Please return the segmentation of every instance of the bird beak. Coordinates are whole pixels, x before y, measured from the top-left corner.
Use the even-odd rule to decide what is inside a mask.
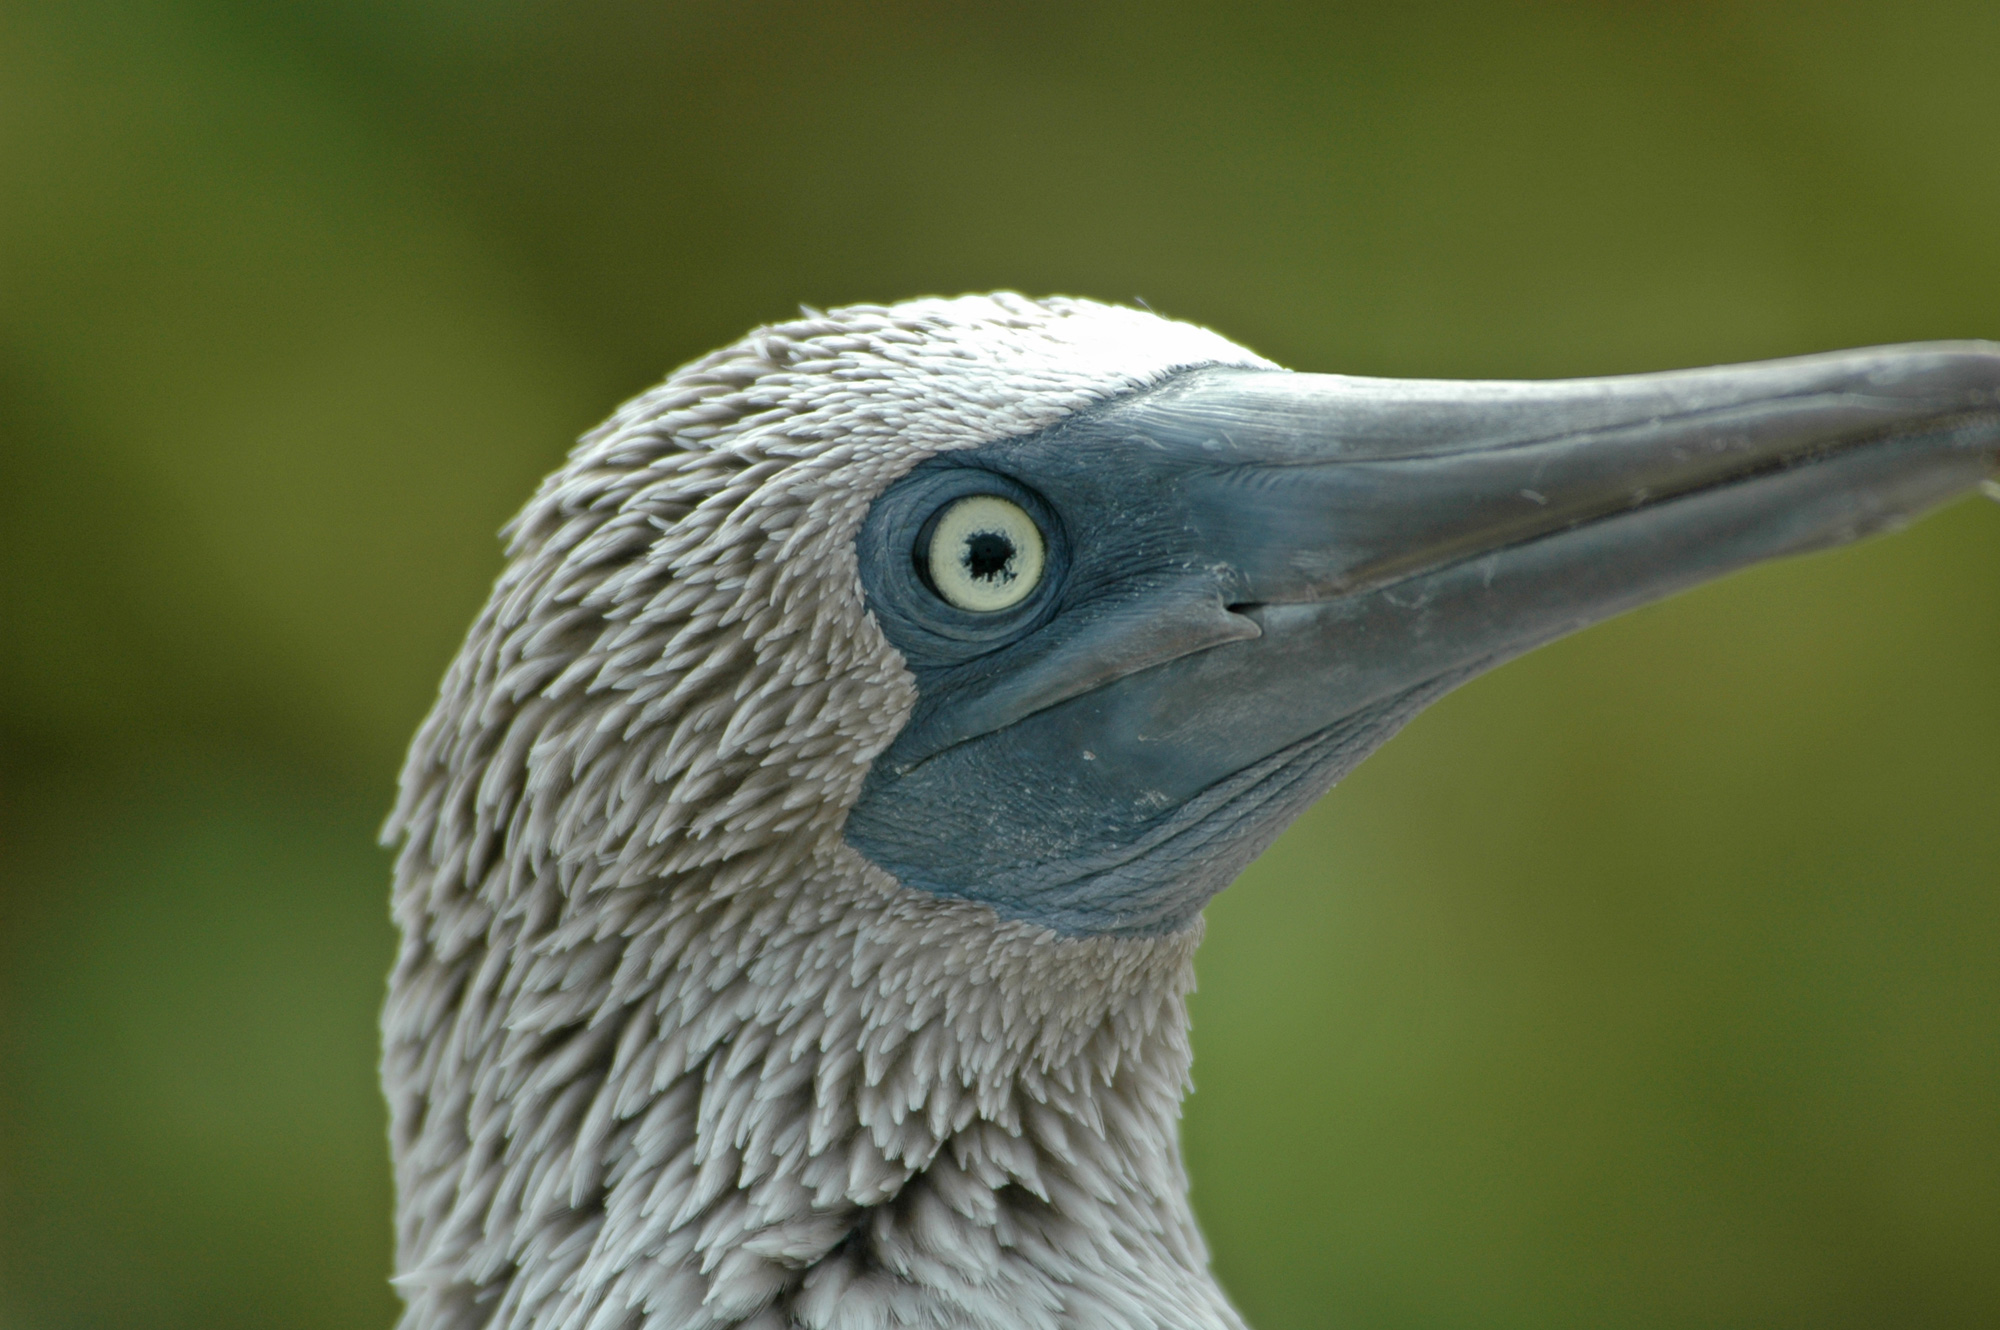
[[[1161,738],[1193,727],[1224,766],[1264,756],[1338,721],[1441,683],[1452,684],[1559,636],[1747,565],[1888,530],[1980,484],[2000,461],[2000,344],[1949,343],[1891,347],[1673,373],[1550,382],[1401,381],[1247,371],[1211,371],[1131,402],[1117,427],[1177,457],[1204,459],[1179,477],[1178,494],[1197,549],[1222,573],[1222,594],[1261,634],[1187,656],[1134,730]],[[1220,773],[1205,759],[1190,779]]]
[[[1400,381],[1217,368],[1191,372],[993,458],[1065,512],[1091,517],[1071,533],[1071,582],[1094,590],[993,664],[988,685],[941,694],[892,745],[851,825],[866,840],[895,782],[907,807],[1001,771],[1032,772],[1042,788],[995,793],[993,806],[1037,807],[1032,848],[997,820],[991,842],[973,846],[984,881],[1003,881],[1063,927],[1143,930],[1171,925],[1227,881],[1286,821],[1432,699],[1484,670],[1570,632],[1748,565],[1889,530],[1978,485],[2000,464],[2000,344],[1939,342],[1662,374],[1550,382]],[[1207,885],[1194,892],[1146,889],[1107,910],[1104,884],[1190,836]],[[946,889],[972,870],[918,863],[903,840],[881,860]]]
[[[1137,403],[1139,421],[1157,414],[1163,436],[1196,431],[1215,467],[1189,484],[1188,514],[1203,529],[1202,545],[1237,573],[1236,602],[1293,637],[1305,623],[1352,624],[1358,612],[1375,631],[1338,633],[1348,666],[1371,654],[1366,642],[1388,646],[1404,679],[1512,656],[1552,638],[1750,563],[1840,543],[1898,526],[1987,478],[2000,454],[2000,346],[1973,343],[1894,347],[1666,374],[1551,382],[1406,382],[1237,372]]]

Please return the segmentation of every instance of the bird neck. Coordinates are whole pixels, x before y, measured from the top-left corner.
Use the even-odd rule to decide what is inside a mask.
[[[838,843],[775,875],[772,863],[724,866],[666,886],[599,889],[586,914],[553,894],[541,907],[486,912],[482,927],[433,913],[410,937],[388,1004],[386,1061],[399,1165],[399,1282],[411,1306],[406,1329],[467,1326],[857,1327],[901,1324],[1053,1330],[1070,1326],[1241,1327],[1214,1281],[1189,1207],[1176,1130],[1190,1062],[1185,1007],[1198,928],[1163,938],[1063,938],[972,905],[910,893]],[[446,943],[484,934],[451,957]]]

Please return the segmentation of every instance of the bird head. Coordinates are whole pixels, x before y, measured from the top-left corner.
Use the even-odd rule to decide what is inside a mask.
[[[977,902],[1063,935],[1146,934],[1179,929],[1303,808],[1431,699],[1533,646],[1739,567],[1890,528],[1975,485],[1995,467],[2000,348],[1980,342],[1893,347],[1674,373],[1550,382],[1402,381],[1287,372],[1208,331],[1123,307],[999,295],[810,314],[688,365],[587,437],[511,528],[512,563],[446,692],[481,700],[478,715],[442,706],[412,763],[417,785],[444,748],[511,738],[512,791],[490,763],[449,762],[502,800],[486,811],[470,788],[431,827],[478,828],[474,875],[504,832],[522,866],[632,883],[809,835],[838,839],[918,893]]]
[[[679,1307],[659,1324],[734,1324],[781,1305],[794,1324],[836,1325],[838,1289],[855,1287],[865,1214],[931,1186],[972,1233],[1002,1232],[1003,1193],[1040,1207],[1035,1279],[1015,1286],[966,1254],[950,1324],[1059,1324],[1079,1306],[1126,1307],[1148,1262],[1174,1270],[1149,1322],[1103,1311],[1104,1323],[1234,1323],[1206,1280],[1171,1141],[1187,1061],[1180,1005],[1201,907],[1316,797],[1432,699],[1533,646],[1733,569],[1886,529],[1981,483],[2000,455],[2000,346],[1947,342],[1645,376],[1531,383],[1403,381],[1288,372],[1210,332],[1129,308],[1002,295],[808,313],[683,367],[584,438],[509,529],[509,562],[414,744],[388,835],[403,838],[396,906],[405,941],[384,1023],[403,1222],[401,1264],[420,1324],[570,1324],[549,1308]],[[907,1292],[944,1241],[923,1228],[906,1254],[878,1227],[872,1277]],[[1019,1296],[981,1321],[965,1288]]]

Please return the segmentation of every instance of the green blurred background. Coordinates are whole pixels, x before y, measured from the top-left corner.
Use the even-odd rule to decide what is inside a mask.
[[[576,434],[674,364],[796,307],[1002,287],[1148,301],[1303,369],[1415,375],[1546,376],[1641,370],[2000,329],[2000,5],[1590,3],[1270,5],[640,3],[636,0],[13,0],[0,8],[0,1327],[385,1327],[389,1195],[373,1067],[389,863],[372,842],[404,744],[499,562],[494,532]],[[1219,1272],[1257,1327],[1910,1327],[2000,1323],[2000,509],[1968,501],[1891,540],[1748,574],[1588,633],[1487,677],[1433,710],[1304,821],[1210,912],[1185,1142]]]

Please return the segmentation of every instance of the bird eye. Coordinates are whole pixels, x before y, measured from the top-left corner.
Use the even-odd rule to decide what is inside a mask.
[[[933,590],[954,607],[977,614],[1008,609],[1024,600],[1039,584],[1044,573],[1045,547],[1042,531],[1026,510],[1011,501],[993,495],[974,495],[954,500],[935,517],[921,560]]]

